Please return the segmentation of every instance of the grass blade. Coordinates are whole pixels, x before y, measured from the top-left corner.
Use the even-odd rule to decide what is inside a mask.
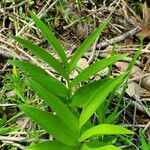
[[[75,136],[71,130],[69,130],[69,129],[57,116],[41,110],[30,107],[23,105],[18,106],[34,121],[43,129],[48,133],[55,137],[57,140],[67,145],[72,146],[76,145],[77,139],[76,134]]]
[[[87,49],[91,48],[90,47],[96,39],[99,35],[100,36],[101,33],[108,23],[109,21],[109,19],[107,19],[102,23],[101,24],[101,25],[88,36],[85,40],[76,51],[71,59],[69,64],[69,68],[70,72],[74,69],[76,65],[79,60],[87,50]]]
[[[30,42],[29,41],[16,36],[12,36],[12,38],[22,45],[27,48],[33,53],[44,61],[52,67],[61,75],[66,79],[68,78],[66,73],[65,70],[60,62],[55,59],[52,55],[42,48]]]
[[[96,93],[92,94],[88,101],[87,102],[84,106],[79,119],[79,127],[81,128],[87,121],[100,105],[107,97],[114,88],[123,82],[126,77],[127,73],[125,74],[124,74],[118,77],[114,80],[111,81],[107,84],[101,88],[99,88],[99,89]]]
[[[145,137],[144,136],[144,132],[143,134],[142,130],[139,131],[141,142],[141,144],[142,150],[149,150],[150,146],[150,144],[147,143]]]
[[[76,77],[75,78],[75,79],[70,83],[71,87],[77,86],[76,85],[82,81],[83,81],[85,80],[99,71],[105,68],[106,67],[107,67],[112,64],[118,60],[119,60],[126,56],[127,55],[122,54],[124,55],[115,55],[108,58],[106,58],[102,60],[100,60],[95,63],[91,65],[85,69]]]
[[[59,81],[53,77],[51,76],[42,69],[39,67],[33,64],[31,64],[25,61],[13,60],[15,61],[11,61],[13,64],[27,72],[27,73],[31,75],[32,79],[33,79],[37,82],[42,86],[54,94],[58,96],[67,97],[69,93],[68,89]]]
[[[30,87],[31,85],[32,89],[36,91],[39,95],[40,96],[44,99],[48,106],[50,106],[53,110],[54,111],[55,111],[58,116],[66,125],[67,126],[73,131],[71,132],[76,132],[74,133],[78,134],[79,127],[78,126],[78,120],[76,116],[72,113],[66,105],[61,102],[62,101],[46,89],[44,88],[39,84],[33,80],[31,79],[28,80]]]
[[[93,136],[102,135],[113,135],[124,134],[122,135],[127,134],[133,134],[135,133],[123,127],[117,125],[105,124],[101,124],[99,125],[98,125],[87,130],[82,134],[79,140],[81,142]]]
[[[29,146],[30,147],[25,148],[25,150],[51,150],[49,149],[54,150],[59,150],[57,149],[62,150],[73,150],[74,148],[63,144],[59,142],[55,141],[46,141],[48,142],[44,142]]]
[[[48,41],[51,46],[52,44],[52,46],[54,49],[56,51],[63,62],[66,68],[68,67],[68,63],[66,55],[64,50],[59,41],[54,35],[50,29],[32,12],[30,12],[30,14],[34,22],[41,31],[44,36]]]
[[[140,38],[140,46],[134,55],[130,63],[129,64],[127,70],[126,68],[126,72],[128,72],[128,77],[126,79],[125,84],[124,82],[123,88],[119,97],[119,99],[117,103],[117,105],[114,110],[113,113],[113,114],[117,114],[117,112],[119,108],[119,106],[122,100],[126,90],[128,84],[128,80],[130,76],[130,74],[132,70],[132,68],[133,68],[136,61],[140,54],[142,49],[143,49],[143,40],[144,39]],[[110,119],[109,117],[108,119]],[[111,118],[111,115],[110,116]]]
[[[140,46],[134,55],[131,62],[130,62],[128,67],[126,71],[130,72],[129,73],[129,75],[131,71],[134,66],[136,61],[140,54],[143,48],[143,39],[140,39]]]

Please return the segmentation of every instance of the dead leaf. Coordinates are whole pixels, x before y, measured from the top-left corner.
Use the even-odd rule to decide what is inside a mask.
[[[11,90],[11,91],[5,93],[5,94],[7,98],[11,97],[16,96],[16,91],[15,90]]]
[[[78,61],[77,65],[79,68],[84,69],[88,67],[89,65],[87,59],[83,58],[82,58]]]
[[[142,71],[138,66],[134,66],[131,73],[131,77],[133,78],[137,78],[136,80],[134,81],[138,83],[140,82],[140,78],[138,78],[137,77],[143,76],[142,75]],[[125,71],[126,71],[127,67],[128,67],[129,63],[125,62],[116,62],[115,65],[117,68],[117,72],[121,73],[120,74]],[[141,86],[147,90],[149,90],[150,92],[150,76],[148,76],[141,79]]]
[[[146,77],[142,79],[142,84],[141,82],[142,87],[144,87],[148,90],[150,91],[150,76]]]
[[[116,62],[115,65],[117,68],[118,69],[117,72],[121,73],[125,71],[126,71],[127,68],[129,64],[128,62]],[[131,77],[133,77],[133,78],[140,75],[142,71],[141,70],[138,66],[134,66],[131,73]]]
[[[142,31],[140,31],[142,32],[137,34],[137,35],[139,38],[141,33],[142,33],[143,38],[145,39],[146,38],[150,38],[150,7],[148,7],[146,0],[143,5],[143,16]]]
[[[138,84],[134,82],[130,82],[132,83],[129,83],[127,89],[126,88],[126,93],[131,97],[135,98],[135,100],[138,96]]]
[[[82,58],[78,61],[77,66],[77,67],[81,68],[83,70],[89,66],[87,59],[83,58]],[[71,77],[74,78],[78,75],[78,72],[76,70],[72,72]]]

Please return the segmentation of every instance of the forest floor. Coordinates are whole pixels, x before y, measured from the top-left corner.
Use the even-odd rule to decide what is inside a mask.
[[[38,45],[51,51],[51,47],[49,47],[48,42],[44,40],[41,34],[29,15],[29,10],[34,12],[52,29],[55,34],[63,44],[66,50],[67,57],[69,58],[76,49],[92,31],[102,23],[107,17],[111,16],[111,19],[108,25],[90,49],[86,53],[79,63],[79,67],[84,68],[94,61],[107,57],[111,55],[114,44],[115,42],[115,53],[123,53],[128,54],[126,58],[118,62],[113,65],[112,76],[118,76],[125,70],[131,61],[135,53],[140,46],[140,33],[141,31],[144,39],[142,51],[132,70],[131,76],[128,85],[120,110],[122,112],[118,119],[120,124],[137,132],[137,134],[141,128],[146,138],[147,142],[150,142],[150,5],[137,0],[79,0],[61,0],[63,1],[55,0],[26,0],[22,1],[8,0],[1,0],[0,3],[0,77],[0,127],[10,127],[14,125],[22,128],[13,135],[9,135],[8,131],[2,131],[0,128],[0,149],[22,149],[25,147],[18,142],[27,135],[26,128],[31,128],[27,117],[23,117],[16,105],[21,102],[14,89],[12,69],[9,60],[16,58],[27,60],[39,64],[44,67],[48,67],[45,64],[36,58],[29,52],[11,39],[10,35],[17,35],[30,40]],[[93,77],[95,80],[103,77],[107,75],[107,69]],[[134,137],[134,144],[139,145],[140,141],[138,135]],[[21,71],[21,78],[23,81],[24,77]],[[135,148],[128,148],[128,146],[124,149],[137,149]],[[29,94],[27,90],[25,94]],[[13,128],[8,129],[13,131]]]

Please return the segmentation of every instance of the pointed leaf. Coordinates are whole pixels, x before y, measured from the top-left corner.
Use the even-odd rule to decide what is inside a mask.
[[[61,102],[62,101],[46,89],[44,88],[39,84],[33,80],[31,79],[28,80],[30,86],[39,94],[40,97],[44,99],[48,106],[49,106],[55,111],[58,116],[71,130],[77,134],[79,129],[78,120],[76,116],[72,113],[66,105]]]
[[[87,146],[85,143],[81,149],[82,150],[122,150],[120,148],[113,145],[107,145],[99,147],[93,147],[95,148],[91,147],[93,148]]]
[[[18,106],[34,121],[42,128],[48,133],[55,137],[57,140],[65,144],[72,146],[76,145],[77,139],[76,135],[74,135],[74,133],[55,115],[52,114],[41,110],[30,107],[23,105]]]
[[[113,135],[124,134],[122,135],[127,134],[133,134],[135,133],[123,127],[117,125],[105,124],[101,124],[99,125],[98,125],[87,130],[82,134],[79,140],[81,142],[93,136],[102,135]]]
[[[82,87],[78,89],[72,97],[71,102],[72,100],[71,105],[72,106],[82,106],[88,101],[91,96],[92,95],[97,92],[97,89],[98,91],[100,87],[101,88],[106,85],[111,81],[113,80],[112,78],[109,78],[105,79],[101,79],[97,81],[95,81]]]
[[[79,127],[82,127],[87,121],[100,105],[107,97],[114,88],[118,85],[122,83],[127,74],[128,73],[124,74],[118,77],[114,80],[110,81],[109,83],[104,86],[100,88],[99,89],[97,92],[92,95],[91,96],[83,108],[83,109],[80,116],[79,121]]]
[[[59,61],[55,59],[52,55],[42,48],[30,42],[29,41],[16,36],[12,36],[12,38],[21,44],[25,47],[29,49],[29,50],[40,58],[47,63],[52,67],[61,75],[65,78],[67,79],[67,76],[65,70]]]
[[[149,150],[150,146],[150,144],[147,143],[145,137],[144,136],[144,132],[143,134],[142,130],[139,131],[141,143],[142,150]]]
[[[59,41],[54,35],[50,29],[32,12],[30,12],[30,14],[34,22],[41,31],[44,36],[48,41],[51,46],[52,44],[52,46],[54,49],[58,54],[66,67],[68,66],[68,63],[66,55],[64,50]]]
[[[112,64],[118,60],[119,60],[126,56],[127,55],[115,55],[113,56],[112,56],[108,58],[106,58],[102,60],[97,61],[96,63],[92,64],[81,72],[76,78],[75,76],[75,78],[71,83],[71,87],[74,87],[75,86],[82,81],[86,80],[86,79],[95,74],[99,71],[107,67]]]
[[[83,55],[90,47],[96,39],[99,35],[100,36],[101,33],[108,23],[109,21],[109,19],[107,19],[102,23],[101,24],[101,25],[88,36],[85,40],[76,51],[71,59],[70,63],[69,64],[69,68],[70,72],[75,68],[77,63],[79,60]]]
[[[59,81],[53,77],[49,75],[49,74],[39,67],[33,64],[31,64],[25,61],[13,60],[15,61],[11,61],[13,64],[22,69],[31,75],[32,79],[33,79],[37,82],[42,86],[56,95],[64,97],[67,97],[69,92],[67,88]]]
[[[50,141],[41,143],[33,145],[32,145],[24,149],[27,150],[73,150],[74,148],[63,144],[59,142],[55,141]]]

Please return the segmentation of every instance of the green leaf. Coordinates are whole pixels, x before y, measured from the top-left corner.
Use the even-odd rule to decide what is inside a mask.
[[[114,135],[116,136],[98,136],[98,139],[97,137],[95,138],[90,138],[90,139],[85,141],[87,146],[90,147],[94,147],[92,148],[97,147],[101,147],[107,145],[111,145],[115,143],[116,143],[118,136]]]
[[[143,134],[142,130],[139,131],[140,135],[141,143],[142,150],[149,150],[150,144],[147,143],[145,137],[144,136],[144,132]]]
[[[109,19],[107,19],[102,23],[101,23],[99,27],[90,34],[80,46],[75,52],[73,56],[70,61],[69,66],[70,73],[74,67],[75,69],[77,63],[79,60],[87,50],[87,49],[91,48],[90,47],[96,39],[99,35],[100,36],[101,33],[108,23],[109,21]]]
[[[61,63],[52,56],[52,55],[42,48],[30,42],[29,41],[16,36],[12,36],[13,39],[17,41],[17,42],[21,44],[25,47],[29,49],[29,50],[40,58],[52,67],[61,75],[66,79],[68,78],[64,68],[63,67]]]
[[[33,145],[32,145],[24,149],[27,150],[73,150],[74,148],[70,146],[68,146],[56,141],[50,141],[41,143]]]
[[[4,126],[6,121],[7,121],[7,115],[5,114],[1,117],[0,122],[0,128]]]
[[[91,96],[87,102],[84,106],[79,119],[79,127],[82,127],[87,121],[100,105],[107,97],[110,93],[117,85],[121,84],[122,81],[123,83],[124,78],[126,78],[127,73],[124,74],[118,77],[114,80],[110,81],[109,83],[104,86],[103,86],[97,90],[97,92],[91,95]]]
[[[49,74],[39,67],[33,64],[29,63],[25,61],[13,60],[15,61],[11,61],[12,63],[25,71],[29,74],[31,75],[32,79],[33,79],[37,82],[42,86],[54,94],[59,96],[66,97],[68,96],[69,92],[67,88],[59,81],[53,77],[49,75]]]
[[[113,111],[110,115],[109,114],[107,118],[105,118],[104,123],[109,124],[114,124],[116,119],[120,117],[119,116],[122,112],[123,111],[117,112]]]
[[[32,12],[30,12],[30,14],[34,22],[41,31],[44,36],[48,41],[51,46],[52,44],[52,46],[56,52],[57,52],[64,64],[66,68],[68,67],[68,63],[66,55],[64,50],[59,41],[54,35],[50,29]]]
[[[9,126],[11,127],[0,127],[0,135],[4,135],[9,133],[14,132],[18,130],[19,130],[19,128],[13,127]]]
[[[71,105],[72,107],[76,106],[80,107],[78,106],[83,106],[89,99],[91,96],[92,95],[97,92],[97,89],[98,91],[100,87],[101,88],[106,85],[111,81],[113,80],[112,78],[108,78],[106,79],[101,79],[97,81],[95,81],[91,83],[81,87],[81,88],[78,89],[72,97],[71,102],[72,100]]]
[[[47,104],[49,106],[55,111],[58,116],[71,130],[77,134],[78,134],[79,130],[79,126],[77,117],[73,114],[65,104],[58,98],[46,89],[44,88],[39,84],[33,80],[31,79],[28,80],[30,86],[42,97],[40,98],[43,98]]]
[[[78,139],[76,135],[55,115],[54,114],[43,111],[30,107],[23,105],[18,106],[34,121],[42,128],[48,133],[55,137],[57,140],[67,145],[73,146],[76,145],[77,139]]]
[[[88,147],[85,143],[81,149],[82,150],[122,150],[120,148],[112,145],[107,145],[95,148]]]
[[[107,67],[112,64],[118,60],[119,60],[126,56],[127,55],[122,54],[124,55],[115,55],[108,58],[106,58],[102,60],[97,61],[96,63],[92,64],[81,72],[78,76],[76,76],[74,80],[70,83],[70,86],[73,87],[75,86],[82,81],[83,81],[85,80],[99,71]]]
[[[93,136],[102,135],[111,135],[126,134],[133,134],[135,133],[123,127],[117,125],[105,124],[101,124],[99,125],[98,125],[87,130],[82,134],[79,140],[81,142]]]

